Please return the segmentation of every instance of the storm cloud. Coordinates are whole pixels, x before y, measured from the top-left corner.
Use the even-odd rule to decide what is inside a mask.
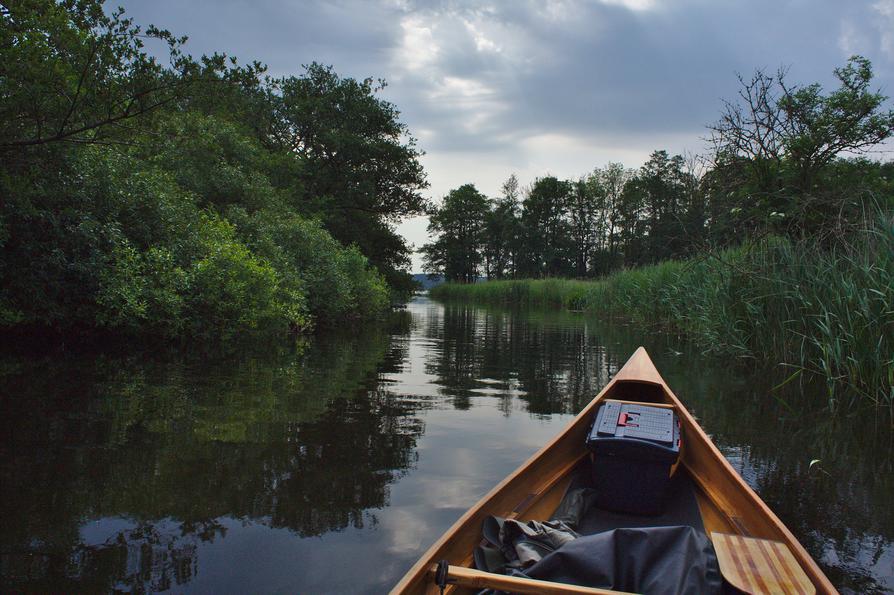
[[[381,95],[396,104],[422,149],[434,199],[468,181],[493,196],[510,173],[517,173],[524,183],[547,173],[573,178],[612,159],[636,168],[653,149],[698,153],[704,150],[705,125],[717,119],[723,98],[733,98],[737,90],[736,73],[748,75],[756,68],[788,68],[790,81],[834,85],[833,70],[856,52],[873,60],[877,86],[894,95],[894,0],[867,2],[815,1],[621,0],[498,2],[395,0],[374,3],[358,0],[322,2],[209,0],[124,1],[126,12],[142,24],[152,23],[191,38],[185,49],[195,55],[217,51],[266,63],[274,75],[295,74],[311,60],[332,65],[341,76],[385,78],[389,84]],[[425,220],[405,222],[400,229],[417,245],[424,240]]]

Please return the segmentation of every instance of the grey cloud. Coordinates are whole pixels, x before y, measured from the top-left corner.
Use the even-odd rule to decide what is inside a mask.
[[[831,70],[845,61],[847,47],[867,54],[874,62],[881,86],[894,88],[894,47],[894,36],[883,26],[894,19],[880,14],[891,1],[851,2],[798,0],[734,2],[699,0],[656,1],[646,10],[631,10],[618,3],[539,1],[497,3],[423,0],[370,3],[357,0],[332,2],[161,0],[154,2],[125,1],[125,8],[141,23],[153,22],[191,37],[188,50],[196,54],[218,50],[268,63],[273,74],[298,73],[300,65],[314,60],[333,65],[342,75],[383,77],[392,82],[383,95],[397,105],[425,151],[520,154],[523,139],[552,132],[581,140],[612,138],[642,146],[645,137],[691,136],[693,150],[698,150],[705,125],[718,117],[722,98],[736,94],[736,72],[790,65],[792,81],[833,83]],[[406,39],[418,44],[407,49]]]
[[[400,9],[383,7],[371,11],[366,3],[313,1],[299,2],[276,0],[251,2],[242,0],[155,0],[151,2],[136,0],[118,1],[140,25],[152,23],[170,30],[176,34],[190,36],[186,50],[195,55],[219,51],[236,56],[243,61],[258,60],[267,64],[274,75],[297,74],[301,65],[314,61],[334,64],[340,73],[350,76],[382,76],[386,73],[374,71],[386,63],[398,36]]]

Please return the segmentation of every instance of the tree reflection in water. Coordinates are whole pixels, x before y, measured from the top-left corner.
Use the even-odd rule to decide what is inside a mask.
[[[227,535],[222,518],[240,519],[288,529],[303,537],[376,523],[374,511],[388,505],[389,485],[414,465],[416,440],[424,428],[415,413],[419,406],[401,401],[378,383],[379,374],[395,369],[406,356],[382,330],[357,336],[321,338],[304,355],[286,349],[275,357],[248,357],[212,362],[201,360],[147,363],[134,359],[84,357],[81,362],[6,360],[0,489],[3,523],[0,532],[0,575],[7,586],[52,591],[164,590],[188,583],[196,571],[196,546]]]
[[[438,355],[429,362],[429,372],[440,377],[443,394],[452,398],[455,408],[464,409],[470,407],[470,398],[490,394],[506,397],[518,397],[527,403],[528,410],[534,414],[575,413],[587,404],[626,359],[622,351],[608,352],[602,345],[601,340],[587,320],[564,313],[513,312],[448,304],[444,306],[443,318],[429,318],[428,334],[442,340],[441,346],[433,351]]]

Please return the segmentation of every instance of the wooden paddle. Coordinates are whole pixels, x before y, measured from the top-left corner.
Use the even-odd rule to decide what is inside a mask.
[[[731,584],[745,593],[756,594],[781,594],[814,595],[816,589],[787,546],[781,542],[740,536],[716,532],[712,532],[711,537],[723,577]]]
[[[580,586],[498,574],[457,566],[449,565],[446,574],[447,584],[476,589],[491,588],[514,593],[556,595],[634,595],[626,592]],[[430,569],[430,575],[434,578],[438,572],[438,565],[432,565]]]

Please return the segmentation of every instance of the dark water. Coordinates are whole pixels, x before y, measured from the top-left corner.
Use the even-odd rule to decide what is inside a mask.
[[[387,326],[318,337],[305,348],[271,348],[229,358],[73,356],[44,358],[5,356],[0,360],[0,584],[4,591],[382,592],[387,590],[459,515],[556,432],[589,401],[639,344],[645,344],[666,378],[740,472],[798,536],[841,589],[864,593],[894,590],[894,475],[890,426],[867,410],[830,417],[821,407],[823,395],[792,383],[768,398],[769,389],[785,375],[708,360],[666,336],[645,336],[628,327],[562,313],[517,313],[441,305],[418,297]]]

